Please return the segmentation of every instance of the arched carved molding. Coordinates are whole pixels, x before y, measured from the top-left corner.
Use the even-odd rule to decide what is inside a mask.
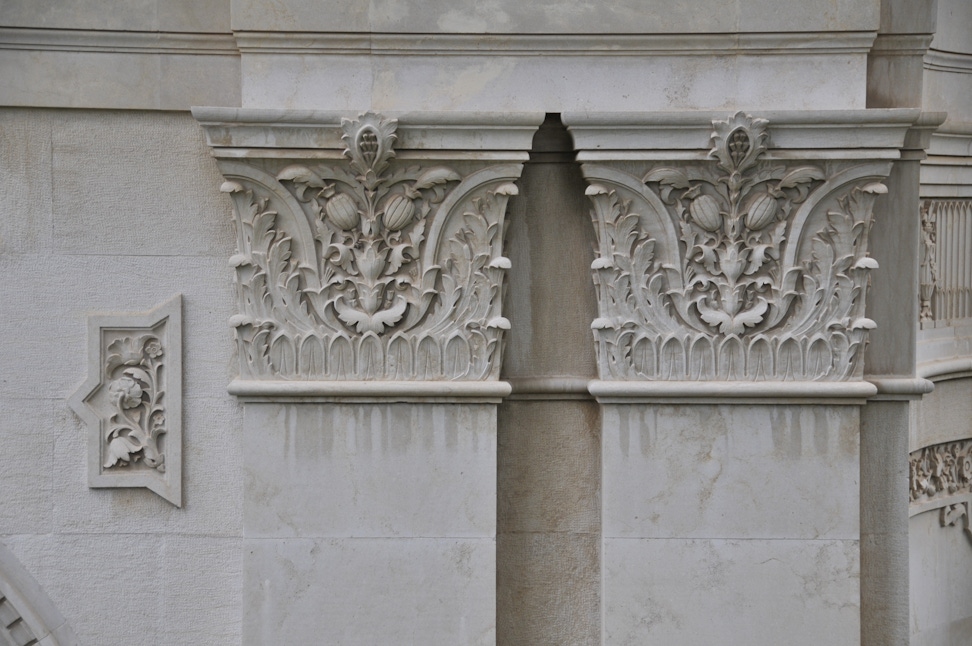
[[[875,199],[888,191],[882,182],[891,170],[889,150],[833,150],[832,134],[816,135],[817,143],[827,139],[827,149],[772,150],[769,121],[739,112],[727,119],[712,119],[711,148],[704,156],[689,150],[667,151],[673,161],[664,161],[665,151],[624,151],[612,162],[610,151],[580,149],[587,184],[599,249],[592,270],[599,301],[599,316],[593,324],[601,380],[702,382],[706,381],[803,382],[862,380],[863,353],[873,321],[864,316],[868,275],[878,264],[867,253]],[[883,146],[902,146],[905,129],[900,123],[884,131]],[[685,140],[685,117],[679,116],[668,142]],[[591,116],[581,123],[581,141],[589,140],[594,129]],[[791,122],[786,128],[788,142],[799,142],[802,131]],[[656,123],[645,129],[663,142],[665,133]],[[820,115],[813,115],[814,126],[820,131]]]
[[[972,439],[964,439],[928,446],[911,453],[909,457],[910,491],[909,516],[937,510],[941,527],[960,526],[972,542],[972,520],[969,515],[972,511]]]
[[[35,644],[46,646],[77,646],[78,642],[70,626],[40,586],[6,547],[0,543],[0,646],[31,646]]]
[[[516,185],[531,140],[520,133],[512,151],[507,127],[490,150],[428,150],[448,140],[448,129],[406,126],[371,112],[320,127],[318,140],[342,145],[308,152],[248,150],[245,160],[220,158],[220,167],[227,180],[222,189],[233,198],[239,246],[230,263],[236,270],[238,313],[230,320],[237,339],[242,381],[382,382],[397,381],[497,381],[508,322],[501,314],[505,275],[511,266],[502,249],[507,201],[518,193]],[[207,127],[211,144],[233,130],[222,124]],[[488,144],[490,124],[486,121],[478,145]],[[231,392],[250,392],[253,388],[232,386]],[[423,149],[408,149],[409,142]]]

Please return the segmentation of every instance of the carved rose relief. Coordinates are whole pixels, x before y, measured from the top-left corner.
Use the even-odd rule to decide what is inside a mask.
[[[874,199],[887,190],[872,177],[836,187],[824,167],[766,162],[768,122],[739,114],[726,121],[713,121],[711,162],[652,167],[639,178],[585,164],[599,249],[592,267],[601,315],[593,324],[602,379],[731,380],[839,380],[860,376],[866,332],[876,324],[864,316],[864,295],[870,270],[878,266],[866,253]]]
[[[237,334],[243,378],[399,380],[478,379],[497,378],[503,333],[510,325],[500,312],[505,271],[510,266],[501,249],[507,199],[515,193],[519,164],[477,171],[465,178],[449,165],[394,165],[397,122],[369,113],[354,121],[343,120],[346,163],[286,165],[275,173],[270,191],[240,170],[223,188],[234,196],[239,226],[239,250],[231,262],[236,267],[240,312],[231,322]]]
[[[161,359],[164,353],[161,342],[156,336],[147,335],[136,337],[125,337],[114,340],[107,348],[108,354],[105,370],[105,380],[108,385],[109,399],[114,409],[108,421],[106,459],[103,465],[105,469],[128,466],[141,460],[143,464],[161,472],[165,471],[164,455],[160,447],[161,438],[166,432],[165,424],[164,391],[162,384],[163,365]]]
[[[910,483],[910,499],[912,514],[924,511],[939,509],[940,523],[942,527],[960,524],[967,536],[972,540],[972,529],[970,525],[970,505],[972,501],[972,440],[961,440],[926,447],[911,454],[909,461]]]
[[[910,487],[912,503],[922,502],[950,496],[960,493],[972,493],[972,439],[929,446],[910,455]]]
[[[89,336],[88,379],[69,399],[70,407],[89,425],[88,478],[90,487],[146,487],[177,506],[181,505],[182,480],[181,371],[181,295],[144,314],[99,314],[88,316]]]

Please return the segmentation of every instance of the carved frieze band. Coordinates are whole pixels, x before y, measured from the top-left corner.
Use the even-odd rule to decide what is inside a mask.
[[[89,377],[69,400],[70,406],[89,426],[89,453],[88,478],[90,487],[146,487],[177,506],[181,506],[181,378],[181,295],[144,314],[102,314],[89,316]]]
[[[523,164],[398,162],[395,149],[397,121],[369,113],[342,123],[345,160],[279,165],[223,161],[224,190],[234,197],[239,249],[230,262],[236,269],[238,313],[231,321],[238,344],[242,380],[497,380],[505,331],[510,325],[501,312],[504,276],[511,263],[501,254],[506,207]]]
[[[941,527],[952,526],[960,523],[967,536],[972,540],[972,530],[970,526],[970,513],[972,509],[972,440],[960,440],[930,446],[911,453],[909,460],[910,486],[910,515],[939,509]]]
[[[867,253],[874,199],[888,190],[880,183],[889,170],[887,164],[832,160],[804,163],[766,160],[770,136],[768,121],[739,113],[726,120],[714,120],[710,161],[641,166],[636,163],[583,164],[599,247],[592,267],[599,305],[599,318],[593,323],[601,380],[836,381],[861,378],[867,331],[876,325],[864,315],[868,273],[878,265]]]

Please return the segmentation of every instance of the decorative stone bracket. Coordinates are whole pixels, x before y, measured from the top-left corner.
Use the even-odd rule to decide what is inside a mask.
[[[598,240],[597,257],[592,266],[600,313],[593,325],[601,382],[590,385],[593,393],[606,396],[623,394],[611,382],[642,383],[642,389],[668,398],[678,392],[713,395],[705,382],[724,382],[726,392],[738,385],[751,395],[869,396],[875,387],[863,382],[863,353],[873,321],[864,316],[869,273],[878,265],[867,253],[875,199],[888,191],[883,183],[918,112],[906,110],[871,110],[858,113],[769,113],[764,119],[739,112],[726,118],[702,114],[564,115],[578,149]],[[850,382],[855,383],[826,388],[821,382]]]
[[[181,294],[146,313],[130,314],[97,314],[88,317],[88,379],[69,399],[70,406],[86,423],[89,429],[88,480],[90,487],[146,487],[178,507],[182,501],[182,315]]]
[[[507,200],[517,194],[516,183],[542,115],[435,115],[392,119],[368,112],[353,120],[329,113],[310,114],[207,108],[192,112],[204,126],[235,208],[239,248],[230,261],[236,272],[238,313],[231,319],[239,349],[240,379],[229,387],[236,394],[268,397],[330,395],[344,399],[384,390],[387,382],[497,382],[507,321],[501,312],[505,274],[511,268],[502,248]],[[498,384],[492,388],[470,390],[491,397],[508,393],[509,386]],[[406,396],[424,397],[434,393],[420,386]]]

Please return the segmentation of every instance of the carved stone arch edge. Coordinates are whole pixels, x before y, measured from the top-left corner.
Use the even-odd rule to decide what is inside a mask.
[[[909,484],[910,494],[909,517],[937,510],[941,527],[960,527],[972,546],[972,439],[962,439],[926,446],[909,453]]]
[[[78,646],[78,641],[71,627],[38,583],[7,547],[0,542],[0,607],[7,605],[11,606],[2,614],[9,623],[8,627],[0,626],[0,642],[9,637],[17,640],[14,644],[39,644],[45,646]],[[13,613],[17,617],[9,617]]]
[[[511,266],[501,251],[507,200],[518,192],[515,185],[544,114],[418,113],[399,115],[315,113],[194,107],[226,181],[222,187],[233,199],[239,247],[230,264],[237,268],[238,312],[231,320],[240,356],[240,377],[229,384],[229,392],[248,401],[499,401],[510,393],[510,385],[498,381],[507,320],[502,316],[504,276]],[[374,284],[361,278],[371,266],[388,262],[391,245],[415,241],[405,260],[418,274],[405,275],[391,267],[377,278],[394,277],[397,289],[417,289],[428,295],[433,281],[449,281],[449,244],[471,218],[479,217],[490,240],[471,248],[479,282],[461,283],[462,296],[450,299],[446,282],[435,282],[433,305],[453,314],[416,326],[410,312],[422,310],[423,302],[409,299],[403,311],[392,306],[400,296],[386,287],[377,306],[362,299]],[[290,265],[281,275],[290,295],[278,291],[270,299],[253,297],[252,276],[269,273],[263,265],[254,270],[246,211],[262,211],[274,217],[272,245],[286,244],[271,251]],[[431,352],[428,339],[440,340],[426,370],[417,368],[419,354]],[[339,291],[327,282],[334,272],[345,275]],[[479,296],[461,302],[457,310],[454,299],[480,292]],[[288,308],[253,306],[272,301],[271,306],[288,301]],[[477,361],[463,371],[463,356]],[[377,249],[368,261],[361,250]],[[460,366],[459,371],[445,371],[446,364]],[[364,362],[365,356],[377,357],[377,364]],[[422,219],[417,237],[411,232]]]
[[[182,294],[177,294],[166,302],[146,312],[96,313],[88,315],[88,375],[85,381],[68,399],[69,406],[86,423],[88,430],[88,486],[92,488],[146,488],[178,507],[182,507]],[[128,456],[112,448],[111,442],[131,432],[115,430],[130,426],[136,437],[153,437],[152,447],[137,448],[135,439],[117,443]],[[160,465],[150,468],[143,465],[150,461]],[[119,424],[113,420],[129,416]],[[149,384],[143,380],[152,372]]]
[[[755,395],[799,399],[808,398],[859,403],[882,389],[863,381],[863,350],[868,330],[876,324],[865,317],[866,274],[878,264],[868,257],[866,241],[874,198],[888,190],[880,183],[888,176],[893,160],[904,157],[909,130],[922,119],[918,110],[869,110],[865,111],[817,112],[724,113],[564,114],[563,119],[574,138],[593,208],[592,217],[602,239],[605,220],[616,224],[617,234],[606,247],[601,239],[592,272],[599,289],[599,317],[592,326],[598,348],[600,381],[591,382],[591,392],[603,401],[687,401],[710,395],[739,402]],[[854,213],[866,233],[851,246],[850,272],[855,296],[854,306],[835,313],[821,312],[818,325],[814,323],[818,306],[813,305],[802,323],[789,332],[787,314],[769,328],[784,342],[812,349],[824,371],[805,370],[811,355],[798,357],[799,372],[782,371],[778,355],[764,350],[770,370],[749,374],[750,349],[740,350],[737,338],[745,342],[749,325],[757,326],[749,337],[761,342],[761,314],[751,304],[734,311],[717,300],[690,298],[687,312],[716,329],[688,322],[681,309],[665,300],[671,277],[678,291],[696,275],[679,265],[693,251],[684,231],[695,228],[698,234],[729,235],[733,216],[735,230],[762,235],[779,224],[783,246],[765,257],[761,265],[781,264],[780,275],[797,268],[797,253],[808,255],[807,242],[820,228],[806,226],[808,218],[826,225],[835,212]],[[685,336],[682,361],[670,375],[661,370],[661,357],[669,344],[645,352],[644,368],[638,368],[634,346],[622,344],[625,326],[630,327],[629,337],[645,336],[662,340]],[[695,187],[733,182],[732,173],[766,176],[750,187],[749,199],[738,199],[738,215],[732,216],[727,208]],[[639,263],[648,267],[656,255],[658,267],[634,279],[628,292],[603,296],[619,282],[619,276],[598,277],[606,271],[634,276]],[[820,303],[828,302],[781,280],[773,293]],[[833,328],[848,338],[842,345],[856,350],[843,361],[827,338]],[[746,371],[722,370],[721,355],[745,358]],[[619,333],[614,353],[605,357],[603,334]],[[849,382],[861,385],[841,392],[824,384]],[[715,363],[689,367],[694,354]],[[635,361],[634,368],[617,371],[617,362]],[[646,217],[657,220],[652,231],[642,230]],[[730,151],[729,138],[738,139],[738,154]],[[739,241],[743,251],[753,250],[752,243]],[[628,212],[643,224],[629,225]],[[661,307],[676,312],[676,316],[663,315]],[[769,167],[778,175],[769,182]],[[711,277],[719,278],[719,262]]]

